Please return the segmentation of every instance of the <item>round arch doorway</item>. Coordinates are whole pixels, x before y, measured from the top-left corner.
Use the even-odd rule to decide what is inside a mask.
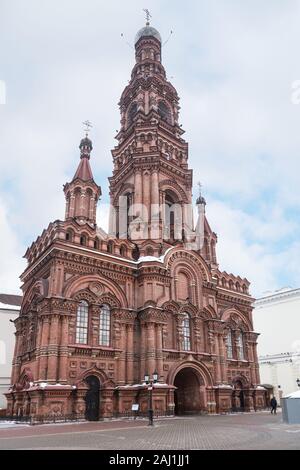
[[[100,383],[99,378],[93,375],[89,375],[85,380],[86,384],[90,387],[88,388],[85,398],[86,407],[85,416],[86,420],[91,421],[99,421],[100,395]]]
[[[199,414],[203,409],[203,403],[201,391],[201,387],[204,383],[201,376],[192,368],[184,368],[178,372],[176,376],[174,381],[174,385],[176,389],[174,393],[175,411],[174,409],[176,415],[182,415]]]
[[[245,410],[245,399],[243,383],[239,380],[235,380],[233,384],[232,401],[232,411],[239,412],[244,412]]]

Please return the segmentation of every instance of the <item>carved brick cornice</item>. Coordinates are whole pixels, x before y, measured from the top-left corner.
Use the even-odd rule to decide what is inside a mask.
[[[41,259],[36,260],[34,267],[30,266],[27,268],[21,276],[21,279],[24,284],[38,274],[45,266],[50,264],[54,256],[52,251],[45,256],[40,258]],[[44,276],[39,275],[41,276],[36,276],[39,278]]]
[[[167,320],[168,316],[166,312],[160,309],[158,309],[154,307],[146,307],[146,308],[140,311],[138,315],[138,317],[142,323],[165,323]]]
[[[156,73],[155,75],[142,76],[136,75],[136,72],[140,66],[140,63],[137,63],[134,67],[132,71],[132,78],[130,82],[123,92],[120,100],[119,105],[120,106],[128,107],[134,98],[139,94],[141,90],[150,90],[155,92],[159,95],[165,96],[170,102],[174,101],[177,103],[179,99],[177,92],[173,85],[166,80],[165,71],[161,63],[160,66],[163,71],[162,75]]]
[[[137,276],[139,281],[141,282],[145,280],[156,280],[162,283],[166,286],[169,286],[171,282],[171,278],[172,277],[167,274],[165,266],[161,266],[153,265],[149,266],[145,265],[140,267],[137,270]]]
[[[43,315],[45,313],[50,313],[57,311],[65,313],[73,314],[77,311],[78,302],[74,300],[69,300],[61,298],[47,298],[38,304],[38,313]]]
[[[203,291],[205,292],[209,292],[213,291],[217,292],[217,288],[214,281],[204,281],[203,284]]]
[[[137,149],[132,155],[130,160],[118,169],[115,169],[113,176],[109,178],[110,184],[110,194],[114,195],[113,204],[118,205],[117,199],[119,194],[115,195],[128,175],[136,171],[149,170],[153,170],[153,159],[156,170],[162,169],[163,173],[171,179],[169,181],[174,180],[174,175],[176,175],[176,179],[183,185],[190,185],[192,180],[191,170],[182,168],[179,164],[166,159],[159,150],[152,150],[148,152]],[[188,202],[184,191],[182,189],[181,193],[184,202]]]
[[[132,278],[134,274],[134,273],[133,269],[130,273],[125,272],[127,271],[120,269],[119,271],[120,266],[112,263],[111,266],[111,270],[106,270],[102,269],[97,271],[99,273],[98,274],[102,275],[106,278],[108,278],[115,281],[120,282],[132,281]]]
[[[244,333],[247,341],[250,343],[255,343],[253,344],[257,343],[257,340],[259,336],[259,333],[254,332],[250,332],[248,331]]]
[[[115,276],[115,279],[119,279],[125,276],[126,279],[131,279],[134,271],[135,267],[121,264],[119,259],[114,262],[113,258],[108,259],[106,258],[101,258],[102,252],[94,253],[90,253],[89,255],[85,255],[64,250],[57,249],[55,252],[55,256],[63,260],[65,268],[68,273],[81,274],[85,274],[102,273],[106,276]],[[82,247],[74,245],[74,249],[79,249]],[[125,264],[126,262],[131,260],[129,260],[123,260]],[[104,256],[107,253],[103,253]]]
[[[217,296],[218,302],[223,300],[224,304],[229,306],[233,304],[236,304],[240,306],[245,306],[252,309],[251,306],[254,298],[248,297],[248,299],[242,298],[238,296],[238,293],[223,292],[216,288],[217,292]]]
[[[205,320],[205,322],[209,330],[213,331],[217,333],[222,333],[226,327],[227,323],[221,320],[209,318],[210,319]]]
[[[112,316],[114,320],[122,322],[131,322],[133,323],[137,317],[137,312],[131,310],[119,308],[117,308],[112,311]]]

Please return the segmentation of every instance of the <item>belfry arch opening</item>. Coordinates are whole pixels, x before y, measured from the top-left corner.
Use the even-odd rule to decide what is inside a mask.
[[[164,239],[172,241],[176,239],[181,239],[182,231],[182,213],[181,206],[176,195],[173,191],[167,190],[165,191],[164,206]]]
[[[175,377],[174,384],[176,388],[174,393],[175,411],[175,415],[187,415],[200,414],[205,411],[205,385],[202,377],[198,371],[190,367],[188,367],[179,371]]]

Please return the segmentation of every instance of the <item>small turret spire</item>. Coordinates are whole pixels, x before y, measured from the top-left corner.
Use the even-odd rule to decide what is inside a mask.
[[[206,201],[204,197],[202,195],[202,185],[200,181],[196,184],[198,185],[198,189],[199,195],[196,201],[197,206],[198,205],[202,204],[206,205]]]
[[[80,150],[80,161],[77,169],[72,181],[64,186],[64,190],[66,198],[66,219],[75,219],[81,223],[87,222],[94,227],[96,223],[96,206],[100,196],[101,196],[101,188],[95,183],[89,160],[90,160],[90,154],[93,148],[92,143],[88,136],[89,131],[92,126],[88,120],[83,123],[85,126],[85,136],[81,141],[79,146]]]
[[[93,176],[89,161],[91,152],[93,148],[91,138],[90,140],[88,136],[92,125],[88,120],[83,123],[85,127],[84,130],[86,134],[85,137],[81,141],[79,146],[80,150],[80,158],[81,160],[78,167],[73,179],[74,180],[78,178],[84,181],[93,180]]]

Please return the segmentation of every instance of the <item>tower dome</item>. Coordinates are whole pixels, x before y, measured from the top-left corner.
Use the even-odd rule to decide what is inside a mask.
[[[135,43],[136,45],[140,38],[145,37],[152,37],[156,38],[161,44],[162,41],[160,33],[153,27],[148,24],[146,24],[146,26],[140,29],[137,33],[135,37]]]

